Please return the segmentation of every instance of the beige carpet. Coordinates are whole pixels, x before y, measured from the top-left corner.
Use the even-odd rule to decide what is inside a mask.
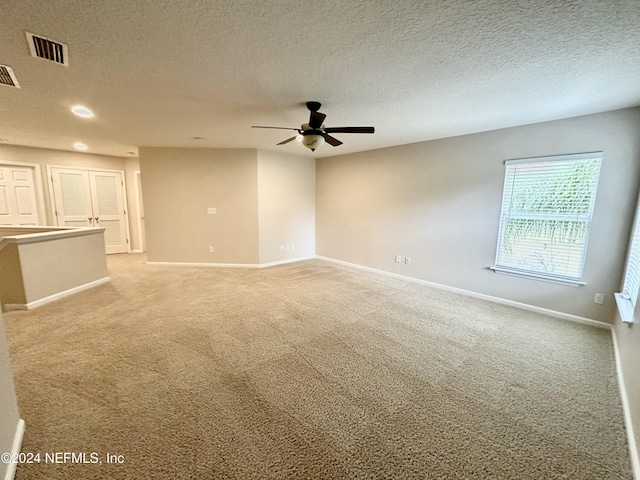
[[[18,466],[17,479],[612,479],[632,479],[609,331],[530,313],[320,261],[310,261],[258,270],[147,266],[142,255],[118,255],[107,259],[113,282],[32,311],[5,313],[21,413],[27,424],[22,451],[42,453],[42,463]],[[103,464],[45,463],[45,452],[73,452],[96,453]],[[106,464],[106,453],[124,456],[123,464]]]

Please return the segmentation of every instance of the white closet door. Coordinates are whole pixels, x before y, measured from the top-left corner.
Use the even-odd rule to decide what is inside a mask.
[[[106,249],[106,253],[123,253],[128,252],[126,229],[126,220],[124,202],[122,173],[118,172],[111,172],[89,171],[89,177],[91,189],[91,201],[93,209],[94,224],[105,228],[104,236]]]
[[[129,251],[127,236],[126,216],[124,202],[123,172],[95,171],[69,168],[51,167],[51,173],[56,214],[57,224],[64,226],[97,226],[104,227],[105,250],[107,254],[116,253],[125,253]]]
[[[16,226],[23,225],[39,225],[39,222],[34,179],[34,172],[32,168],[6,165],[0,165],[0,225],[12,225]]]
[[[57,224],[61,226],[92,226],[94,225],[90,191],[89,176],[88,171],[72,169],[56,168],[51,169]]]

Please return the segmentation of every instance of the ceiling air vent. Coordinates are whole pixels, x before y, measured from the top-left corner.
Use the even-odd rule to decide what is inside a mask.
[[[15,75],[13,71],[10,67],[4,65],[0,65],[0,84],[9,86],[17,88],[20,88],[20,86]]]
[[[25,32],[30,50],[32,56],[55,62],[68,67],[68,45],[54,41],[50,39],[27,32]]]

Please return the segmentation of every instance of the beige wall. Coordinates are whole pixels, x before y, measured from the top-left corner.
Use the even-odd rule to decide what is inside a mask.
[[[320,255],[505,299],[611,323],[615,309],[614,292],[619,288],[640,177],[640,108],[612,112],[421,143],[317,160],[316,253]],[[504,173],[504,159],[587,152],[603,150],[604,154],[584,274],[587,287],[574,287],[496,274],[486,268],[494,264]],[[411,265],[393,263],[395,254],[411,257]],[[595,292],[606,294],[604,306],[593,304]]]
[[[0,452],[11,452],[19,421],[20,420],[14,387],[12,370],[10,363],[3,321],[1,311],[0,313]],[[0,478],[4,478],[9,465],[0,461]]]
[[[145,214],[148,260],[162,262],[258,264],[258,241],[257,151],[247,149],[194,149],[141,147],[139,151]],[[207,207],[216,208],[217,214],[207,215]],[[213,253],[208,252],[209,245],[215,249]]]
[[[58,231],[47,237],[38,236],[39,240],[32,243],[24,243],[24,239],[5,239],[0,246],[0,300],[3,306],[10,304],[25,306],[59,293],[104,279],[108,277],[102,229],[88,229],[84,232],[75,232],[70,237],[71,231]],[[65,238],[58,238],[63,234]]]
[[[259,254],[260,264],[310,257],[315,254],[315,160],[311,158],[259,150],[258,155]]]
[[[85,285],[108,277],[103,232],[19,245],[20,260],[27,304],[64,291]]]
[[[72,167],[91,169],[119,170],[128,172],[137,167],[139,161],[135,158],[128,158],[73,152],[8,145],[0,145],[0,164],[15,162],[36,164],[40,166],[42,181],[44,210],[46,218],[43,224],[50,225],[55,224],[50,205],[50,183],[46,177],[46,165]],[[127,210],[129,214],[130,232],[133,228],[131,212],[135,211],[135,184],[130,181],[129,175],[127,175],[125,181],[127,201]]]
[[[142,147],[140,152],[148,257],[148,261],[255,265],[313,256],[315,251],[315,160],[306,157],[257,150],[147,148]],[[207,214],[207,207],[215,208],[217,213],[213,215]],[[215,250],[209,254],[209,245]]]
[[[0,305],[11,304],[25,304],[27,303],[19,257],[18,245],[14,244],[8,244],[6,245],[0,245]]]

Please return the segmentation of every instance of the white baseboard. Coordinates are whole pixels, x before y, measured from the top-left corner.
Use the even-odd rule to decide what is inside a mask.
[[[612,328],[612,339],[614,348],[615,362],[619,388],[625,423],[629,452],[633,474],[636,480],[640,480],[640,458],[638,448],[631,418],[631,413],[620,357],[615,329]]]
[[[201,267],[216,268],[236,268],[255,269],[266,268],[274,266],[308,260],[316,258],[315,256],[311,256],[307,257],[300,257],[273,262],[257,264],[243,264],[221,263],[209,263],[179,262],[162,262],[148,261],[147,264],[152,265],[175,266]]]
[[[327,257],[317,256],[315,258],[333,263],[358,269],[416,283],[435,288],[476,298],[486,300],[491,302],[514,307],[557,318],[590,325],[596,327],[611,330],[613,326],[608,323],[588,318],[535,306],[475,292],[407,276],[381,270]]]
[[[22,441],[24,433],[25,427],[25,423],[23,419],[19,419],[13,441],[12,445],[11,454],[19,454],[21,450]],[[6,463],[7,469],[5,473],[4,480],[14,480],[16,470],[17,466],[17,461],[16,463],[10,462],[11,463]]]
[[[252,268],[259,268],[259,264],[240,264],[220,263],[178,262],[166,262],[148,261],[145,263],[149,265],[170,266],[175,266],[194,267],[217,268]]]
[[[266,263],[263,263],[259,264],[259,268],[266,268],[274,266],[287,264],[294,263],[307,260],[311,260],[316,258],[314,254],[313,256],[304,257],[300,257],[278,261]]]
[[[35,308],[74,294],[92,288],[110,281],[110,277],[107,276],[102,278],[58,293],[24,304],[5,304],[3,308],[7,311],[14,310],[27,310]]]

